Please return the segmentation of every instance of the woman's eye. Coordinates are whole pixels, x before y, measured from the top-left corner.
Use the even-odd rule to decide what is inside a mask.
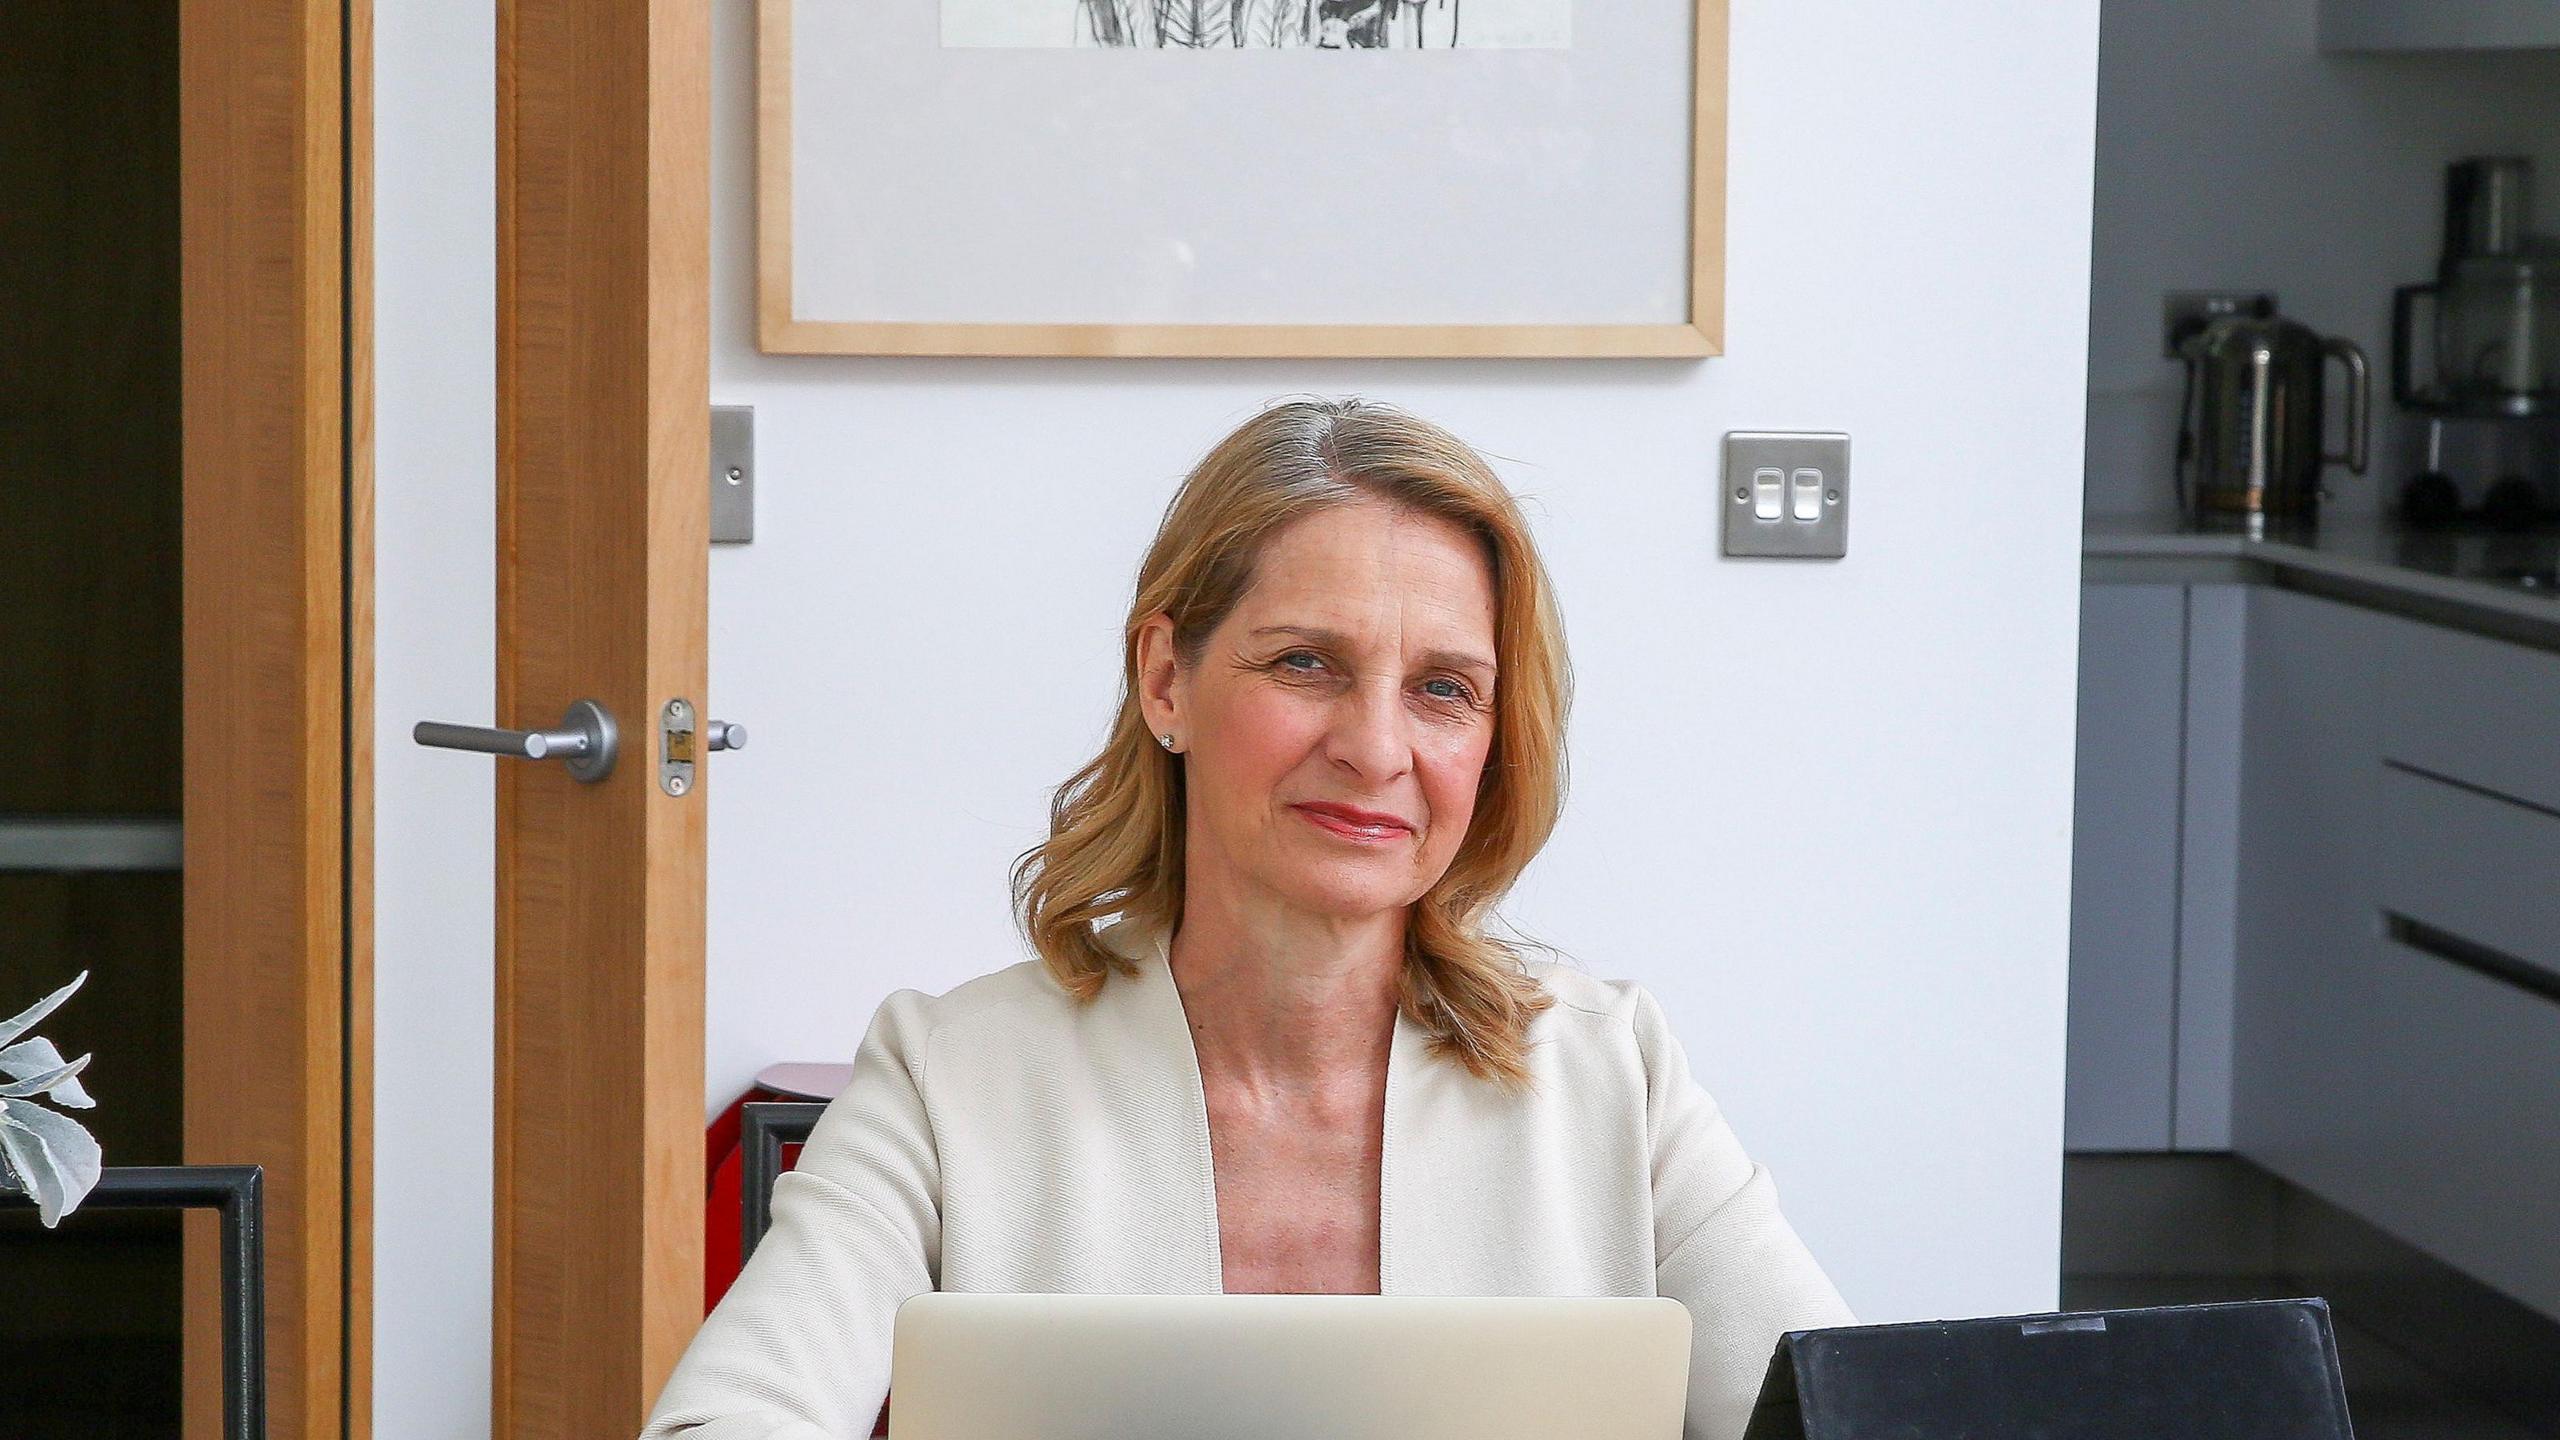
[[[1462,682],[1444,676],[1425,682],[1427,691],[1436,699],[1461,703],[1472,703],[1475,698],[1471,689]]]
[[[1279,658],[1278,663],[1282,668],[1303,673],[1311,673],[1322,666],[1321,658],[1308,651],[1299,650],[1288,652]],[[1303,665],[1294,662],[1309,662]]]

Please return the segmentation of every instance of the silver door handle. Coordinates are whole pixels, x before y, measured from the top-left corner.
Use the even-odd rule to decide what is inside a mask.
[[[581,700],[570,705],[558,727],[540,730],[519,730],[431,721],[418,722],[412,736],[419,745],[526,759],[562,758],[573,778],[583,782],[602,781],[612,770],[617,748],[617,729],[611,715],[597,701]]]
[[[706,723],[707,747],[712,751],[735,751],[747,748],[747,729],[740,723],[714,720]]]

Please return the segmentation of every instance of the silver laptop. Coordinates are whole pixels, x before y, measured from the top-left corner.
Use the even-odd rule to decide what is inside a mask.
[[[889,1440],[1567,1440],[1680,1440],[1692,1333],[1688,1312],[1670,1298],[1468,1298],[1295,1295],[1172,1296],[934,1293],[911,1297],[895,1315]]]

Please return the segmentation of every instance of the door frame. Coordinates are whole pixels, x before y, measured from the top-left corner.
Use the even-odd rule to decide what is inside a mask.
[[[264,1165],[268,1419],[277,1436],[359,1440],[371,1432],[372,857],[372,471],[371,0],[180,0],[183,763],[184,1156],[190,1162]],[[219,1433],[218,1284],[211,1226],[198,1217],[186,1232],[184,1435],[205,1440]]]
[[[549,541],[604,554],[616,602],[647,611],[644,642],[594,685],[626,720],[619,805],[635,843],[615,856],[627,950],[549,950],[512,895],[557,883],[561,857],[520,836],[611,833],[585,820],[557,830],[549,774],[500,766],[493,1433],[555,1435],[634,1429],[702,1315],[702,796],[677,804],[656,785],[655,695],[703,697],[707,568],[709,16],[706,0],[502,0],[500,14],[500,718],[549,703],[541,570],[505,562]],[[268,1415],[275,1435],[363,1440],[372,1433],[373,826],[373,0],[180,0],[183,469],[185,1157],[266,1166]],[[212,1235],[189,1231],[185,1432],[191,1440],[218,1434]],[[544,453],[613,462],[569,478],[539,474]],[[629,546],[598,546],[579,528],[603,518],[629,527]],[[523,224],[528,202],[574,229],[564,247],[545,221]],[[611,1210],[613,1225],[558,1224]]]
[[[499,0],[497,75],[497,723],[519,729],[557,725],[572,701],[596,700],[617,720],[621,751],[610,774],[583,784],[556,762],[497,761],[496,1062],[492,1435],[502,1440],[634,1434],[702,1317],[704,1225],[704,809],[712,768],[707,743],[709,164],[710,0]]]

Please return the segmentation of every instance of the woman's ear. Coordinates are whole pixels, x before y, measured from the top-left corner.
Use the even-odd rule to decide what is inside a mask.
[[[1142,623],[1138,638],[1137,679],[1138,697],[1142,713],[1151,732],[1161,734],[1177,732],[1180,720],[1176,680],[1178,672],[1172,620],[1161,610]]]

